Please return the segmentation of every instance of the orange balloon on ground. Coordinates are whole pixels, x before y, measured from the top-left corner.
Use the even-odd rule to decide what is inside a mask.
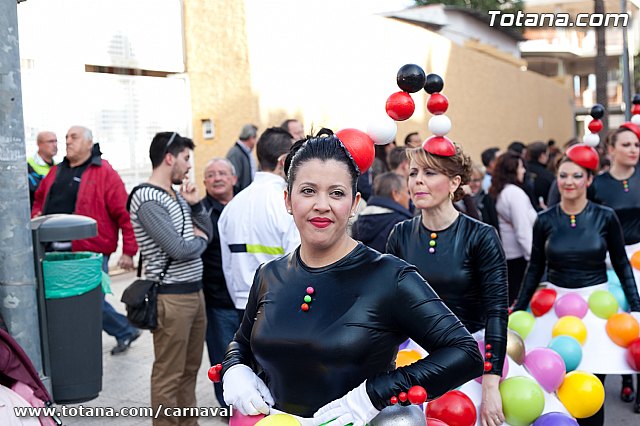
[[[640,270],[640,250],[638,251],[636,251],[632,256],[630,260],[632,267],[638,270]]]
[[[634,317],[627,313],[618,313],[613,315],[607,320],[606,327],[607,333],[613,342],[620,346],[625,348],[628,347],[631,342],[640,336],[640,325]]]
[[[581,319],[577,317],[573,316],[564,316],[566,317],[559,318],[553,327],[552,332],[552,336],[555,337],[561,335],[567,335],[573,337],[581,343],[583,346],[587,337],[587,331],[586,327]]]
[[[396,362],[396,368],[407,366],[423,358],[422,357],[421,354],[415,350],[411,349],[405,349],[399,351],[397,355]]]

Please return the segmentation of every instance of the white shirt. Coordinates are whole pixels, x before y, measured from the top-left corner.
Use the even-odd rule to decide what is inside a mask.
[[[533,227],[537,214],[524,190],[513,184],[507,184],[499,194],[496,205],[500,230],[500,235],[507,260],[515,259],[523,257],[528,261],[530,258],[532,242]]]
[[[245,309],[250,289],[252,285],[256,269],[263,263],[276,259],[294,250],[300,243],[300,237],[292,216],[287,213],[284,198],[285,181],[282,177],[266,172],[257,172],[254,181],[246,188],[234,197],[225,207],[218,221],[221,249],[223,271],[230,296],[237,309]]]

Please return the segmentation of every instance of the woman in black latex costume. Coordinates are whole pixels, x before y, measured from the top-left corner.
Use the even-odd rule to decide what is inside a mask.
[[[608,138],[606,145],[611,161],[610,170],[595,177],[593,185],[595,201],[614,209],[621,223],[628,257],[630,258],[635,252],[640,250],[640,170],[637,166],[640,153],[640,144],[639,140],[640,128],[631,123],[625,123],[618,129],[613,131]],[[633,381],[631,375],[624,375],[621,392],[621,398],[626,402],[634,401]],[[640,413],[640,391],[635,396],[634,412]],[[634,270],[636,285],[640,284],[640,271]],[[637,375],[637,382],[640,383],[640,375]]]
[[[482,360],[475,341],[461,323],[411,265],[392,256],[381,254],[348,237],[346,231],[348,219],[354,212],[359,200],[355,187],[359,172],[351,156],[336,136],[315,138],[294,146],[287,162],[288,188],[285,194],[285,206],[293,216],[301,237],[301,246],[292,253],[261,266],[256,273],[242,323],[227,351],[222,370],[225,401],[244,414],[255,414],[281,411],[301,417],[314,417],[301,423],[318,425],[333,419],[332,425],[341,426],[349,423],[362,426],[391,404],[391,398],[415,385],[423,386],[431,397],[436,397],[481,374]],[[409,366],[395,369],[394,364],[399,345],[409,337],[429,351],[429,356]]]
[[[495,228],[460,213],[453,207],[453,202],[462,196],[462,186],[469,181],[472,167],[470,159],[456,147],[456,153],[452,157],[432,154],[421,148],[412,149],[408,153],[410,161],[409,190],[414,205],[421,210],[421,216],[399,223],[392,232],[387,243],[387,252],[395,255],[416,266],[421,274],[472,334],[484,330],[484,339],[492,355],[486,359],[482,387],[481,424],[491,426],[502,424],[504,418],[498,385],[502,372],[506,348],[508,295],[506,259]]]
[[[588,167],[597,168],[597,152],[584,145],[577,145],[570,149],[560,163],[558,171],[557,182],[561,197],[561,202],[540,213],[535,224],[530,264],[520,293],[513,309],[525,311],[541,279],[546,266],[549,281],[559,297],[570,292],[578,294],[586,300],[592,290],[605,289],[607,280],[605,258],[608,250],[615,271],[618,276],[634,317],[640,319],[640,300],[629,262],[626,256],[621,226],[613,210],[589,201],[586,194],[587,188],[592,182],[594,171]],[[617,369],[629,369],[624,360],[624,349],[614,344],[604,333],[604,321],[587,312],[583,320],[587,328],[587,339],[583,347],[583,359],[578,369],[598,374],[599,378],[604,381],[604,374],[613,372]],[[527,347],[545,346],[551,334],[547,330],[557,321],[552,311],[536,319],[536,326],[526,340]],[[577,420],[582,425],[604,425],[604,406],[591,418]],[[592,162],[585,161],[589,156],[586,151],[592,152]]]

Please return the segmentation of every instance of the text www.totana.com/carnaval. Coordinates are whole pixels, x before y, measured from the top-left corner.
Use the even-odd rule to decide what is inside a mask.
[[[149,407],[124,407],[116,409],[112,407],[86,407],[81,405],[77,406],[66,406],[62,405],[57,407],[13,407],[14,415],[19,418],[24,417],[31,417],[36,418],[41,416],[48,417],[106,417],[151,417],[155,418],[164,417],[220,417],[218,416],[230,417],[233,413],[233,406],[225,407],[164,407],[161,405],[155,408]]]

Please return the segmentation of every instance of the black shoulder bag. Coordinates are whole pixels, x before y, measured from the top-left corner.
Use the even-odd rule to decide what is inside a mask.
[[[126,305],[127,317],[130,323],[137,328],[153,330],[157,327],[157,303],[158,287],[160,286],[172,261],[171,257],[160,274],[158,280],[141,279],[142,257],[139,262],[137,275],[138,279],[128,286],[123,293],[121,300]]]

